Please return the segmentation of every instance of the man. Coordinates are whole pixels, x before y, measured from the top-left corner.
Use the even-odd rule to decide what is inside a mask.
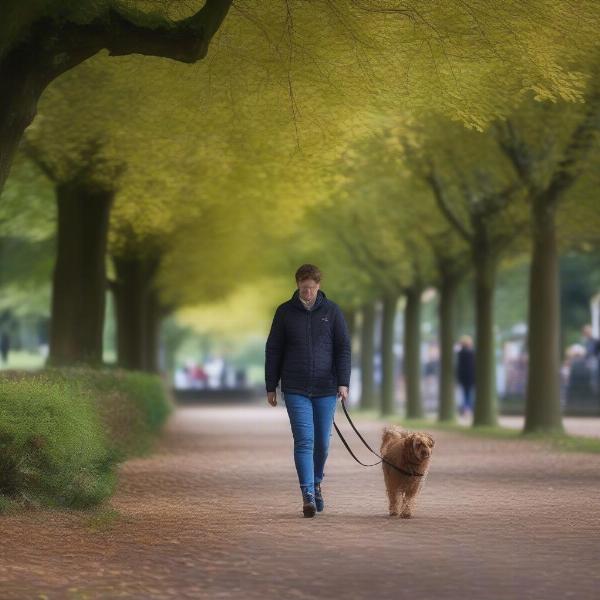
[[[593,333],[593,329],[591,324],[587,324],[583,326],[581,331],[582,335],[582,341],[586,351],[586,357],[593,356],[598,353],[598,348],[599,340],[594,337]]]
[[[600,394],[600,341],[594,336],[592,326],[588,324],[582,328],[582,340],[585,351],[585,365],[587,369],[591,388],[593,394]]]
[[[467,411],[472,414],[473,412],[473,397],[475,378],[475,357],[472,338],[467,335],[463,335],[460,341],[460,348],[457,354],[457,367],[456,371],[457,379],[463,391],[463,398],[459,414],[464,415]]]
[[[8,362],[8,356],[10,348],[10,338],[7,332],[3,331],[0,337],[0,354],[2,358],[2,363],[7,364]]]
[[[265,348],[265,377],[268,403],[272,406],[277,406],[276,388],[280,379],[294,441],[294,459],[303,499],[303,512],[305,517],[313,517],[316,511],[321,512],[324,507],[321,485],[324,473],[337,397],[344,401],[348,398],[351,367],[351,345],[348,329],[341,309],[320,290],[321,273],[315,265],[303,264],[295,273],[297,288],[290,299],[277,307]]]

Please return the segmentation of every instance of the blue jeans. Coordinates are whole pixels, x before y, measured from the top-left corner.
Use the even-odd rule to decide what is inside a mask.
[[[461,384],[463,394],[462,411],[468,410],[472,412],[473,410],[473,405],[474,385],[469,385]]]
[[[314,484],[321,482],[324,477],[324,468],[328,453],[329,444],[336,405],[337,395],[310,397],[298,394],[283,393],[284,399],[289,418],[294,441],[294,460],[299,482],[302,492],[310,492],[314,494]]]

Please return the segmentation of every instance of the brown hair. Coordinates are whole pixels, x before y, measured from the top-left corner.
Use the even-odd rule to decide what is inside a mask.
[[[304,264],[299,267],[295,274],[295,278],[297,283],[303,280],[308,279],[313,279],[317,283],[319,283],[321,279],[321,271],[315,265],[309,264]]]

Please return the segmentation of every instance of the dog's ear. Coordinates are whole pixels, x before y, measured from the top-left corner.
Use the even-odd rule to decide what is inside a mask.
[[[433,438],[430,434],[426,433],[424,435],[430,447],[433,448],[435,444],[435,442]]]
[[[391,437],[396,433],[393,427],[389,426],[384,426],[382,430],[382,444],[386,444]]]

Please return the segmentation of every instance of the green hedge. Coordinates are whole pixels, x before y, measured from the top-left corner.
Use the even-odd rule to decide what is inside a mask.
[[[0,374],[0,512],[19,505],[29,505],[74,508],[86,508],[98,504],[114,493],[117,480],[117,465],[130,457],[144,455],[152,451],[154,440],[174,408],[159,376],[117,369],[49,368],[37,372],[5,371]]]

